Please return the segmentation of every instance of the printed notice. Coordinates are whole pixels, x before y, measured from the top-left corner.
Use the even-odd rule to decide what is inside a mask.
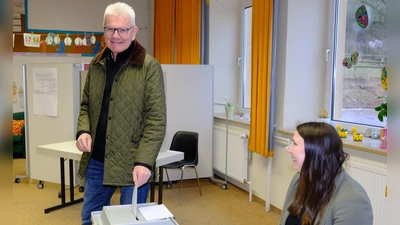
[[[58,94],[57,72],[57,68],[33,68],[33,113],[39,115],[53,116],[57,116]]]

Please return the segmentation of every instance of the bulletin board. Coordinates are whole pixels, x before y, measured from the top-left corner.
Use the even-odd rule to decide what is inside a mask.
[[[13,52],[23,52],[44,53],[75,54],[90,55],[94,55],[102,49],[105,45],[103,37],[103,33],[91,33],[81,32],[83,33],[75,32],[71,33],[43,32],[27,32],[25,24],[25,15],[21,14],[19,20],[20,18],[20,22],[21,32],[14,32],[14,43]],[[32,46],[30,47],[25,45],[25,38],[35,38],[39,36],[41,38],[36,42],[38,46]],[[77,42],[78,38],[80,38],[80,43]],[[69,37],[69,39],[65,38]],[[86,39],[85,41],[82,39]],[[50,35],[51,39],[49,37]]]
[[[74,2],[61,0],[13,0],[13,16],[14,52],[26,52],[60,54],[81,54],[84,56],[93,56],[106,46],[103,39],[103,17],[106,6],[112,2],[105,0],[87,0],[78,2]],[[148,53],[152,53],[152,24],[153,12],[152,1],[144,0],[127,0],[126,3],[133,7],[135,11],[136,25],[140,29],[136,38],[143,47],[145,47]],[[26,40],[33,40],[32,46],[26,46]],[[57,40],[52,42],[48,42],[49,39]],[[38,35],[41,39],[37,42],[33,42],[38,40]]]

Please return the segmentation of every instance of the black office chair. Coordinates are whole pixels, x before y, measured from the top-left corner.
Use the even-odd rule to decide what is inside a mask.
[[[199,135],[195,132],[185,131],[179,131],[175,133],[175,134],[172,140],[170,150],[179,151],[184,152],[184,159],[179,161],[168,164],[163,166],[165,170],[167,176],[168,182],[167,187],[169,190],[172,186],[168,173],[168,169],[181,169],[181,185],[179,193],[179,199],[181,194],[182,189],[183,177],[183,173],[186,167],[190,167],[194,168],[199,188],[200,194],[202,197],[202,193],[200,188],[200,184],[196,167],[198,163],[198,139]]]

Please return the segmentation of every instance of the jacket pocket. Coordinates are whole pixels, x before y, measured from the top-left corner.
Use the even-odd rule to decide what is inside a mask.
[[[127,166],[128,165],[133,168],[135,160],[138,150],[139,144],[137,143],[130,142],[129,150],[127,154],[125,161]]]

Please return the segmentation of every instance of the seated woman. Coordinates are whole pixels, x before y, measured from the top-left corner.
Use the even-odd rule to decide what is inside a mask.
[[[288,189],[279,225],[357,225],[373,225],[373,214],[371,204],[366,192],[361,185],[347,174],[342,166],[349,156],[343,150],[343,144],[341,139],[333,126],[326,123],[316,122],[309,122],[298,125],[293,137],[293,142],[288,151],[291,155],[294,169],[298,171],[294,176]]]

